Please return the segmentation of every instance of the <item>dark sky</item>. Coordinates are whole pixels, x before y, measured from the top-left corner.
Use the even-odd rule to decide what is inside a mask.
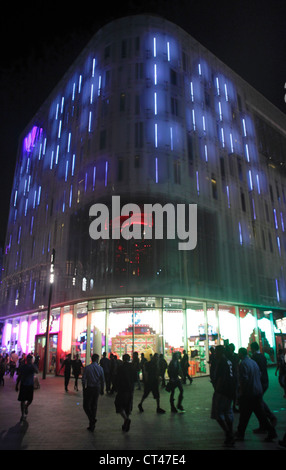
[[[54,5],[50,2],[34,3],[29,2],[6,5],[0,9],[0,41],[1,46],[0,67],[0,124],[1,146],[0,192],[1,202],[0,225],[0,247],[4,244],[14,169],[19,137],[23,130],[65,72],[98,29],[111,20],[125,15],[141,13],[154,13],[159,14],[178,24],[261,93],[286,114],[286,104],[284,100],[286,77],[286,0],[235,0],[162,0],[98,1],[88,2],[76,0],[72,2],[58,2]]]

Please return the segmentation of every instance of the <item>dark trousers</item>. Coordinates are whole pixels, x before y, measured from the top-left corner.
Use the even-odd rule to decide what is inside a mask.
[[[258,396],[242,396],[239,400],[240,417],[238,427],[238,433],[242,436],[244,436],[245,432],[247,426],[252,413],[254,412],[259,421],[260,425],[270,433],[270,434],[275,432],[274,428],[269,422],[266,415],[263,402],[262,397]]]
[[[174,396],[176,388],[178,388],[179,392],[178,401],[178,406],[181,406],[183,398],[183,389],[181,381],[178,379],[174,379],[176,380],[172,381],[170,397],[170,403],[172,408],[174,405]]]
[[[97,407],[99,395],[99,388],[97,387],[87,387],[87,388],[83,390],[83,408],[87,416],[89,421],[89,425],[94,428],[96,421]]]

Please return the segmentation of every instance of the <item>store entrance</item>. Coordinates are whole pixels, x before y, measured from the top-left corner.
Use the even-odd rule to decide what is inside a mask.
[[[49,337],[49,343],[48,354],[49,352],[48,361],[48,367],[47,369],[48,373],[55,374],[56,370],[57,345],[58,343],[58,334],[50,334]],[[41,335],[35,335],[35,356],[39,354],[39,372],[43,371],[44,364],[45,348],[46,342],[46,338],[45,334]]]

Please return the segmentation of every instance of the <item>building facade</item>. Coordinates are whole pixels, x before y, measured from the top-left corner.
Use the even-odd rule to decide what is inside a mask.
[[[285,274],[286,236],[286,181],[285,177],[286,117],[218,59],[178,26],[160,17],[140,15],[116,20],[100,29],[70,68],[27,127],[20,139],[6,240],[0,303],[0,317],[3,324],[2,350],[37,351],[43,359],[48,310],[50,315],[48,356],[50,370],[51,358],[56,356],[57,364],[69,352],[79,352],[83,361],[88,361],[93,351],[118,353],[150,350],[163,354],[169,359],[173,350],[188,350],[193,376],[208,373],[209,347],[221,343],[234,343],[237,349],[257,340],[272,362],[276,361],[276,347],[284,342],[286,298]],[[144,218],[144,205],[197,205],[197,246],[188,250],[178,250],[178,233],[173,237],[146,237],[146,231],[155,225],[153,210]],[[108,211],[103,223],[105,236],[96,239],[90,235],[95,214],[90,212],[93,204],[102,204]],[[51,304],[49,309],[51,254],[55,252]],[[135,204],[131,219],[119,209],[126,204]],[[142,238],[132,237],[132,231],[139,228]],[[129,236],[122,237],[123,228]]]

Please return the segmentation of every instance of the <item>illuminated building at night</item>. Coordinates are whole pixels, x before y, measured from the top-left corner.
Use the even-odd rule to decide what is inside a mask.
[[[284,342],[286,298],[285,271],[286,243],[286,181],[285,176],[286,120],[284,115],[211,53],[175,24],[156,16],[139,15],[116,20],[100,29],[62,79],[24,131],[19,144],[5,248],[0,303],[0,318],[4,325],[1,350],[37,351],[43,360],[48,306],[51,252],[55,250],[54,279],[51,302],[49,334],[49,370],[52,355],[59,361],[69,352],[79,352],[83,361],[88,361],[92,352],[143,352],[148,347],[170,359],[173,350],[187,350],[191,360],[191,375],[208,374],[208,356],[211,345],[234,343],[237,349],[257,340],[272,362],[276,360],[276,347]],[[178,250],[178,239],[144,237],[146,227],[141,212],[133,214],[133,223],[140,226],[143,236],[139,239],[112,236],[95,240],[90,235],[90,209],[93,204],[103,204],[111,210],[105,223],[111,234],[128,223],[128,215],[112,216],[112,196],[120,196],[122,204],[132,203],[141,208],[146,204],[197,204],[197,246],[190,250]]]

